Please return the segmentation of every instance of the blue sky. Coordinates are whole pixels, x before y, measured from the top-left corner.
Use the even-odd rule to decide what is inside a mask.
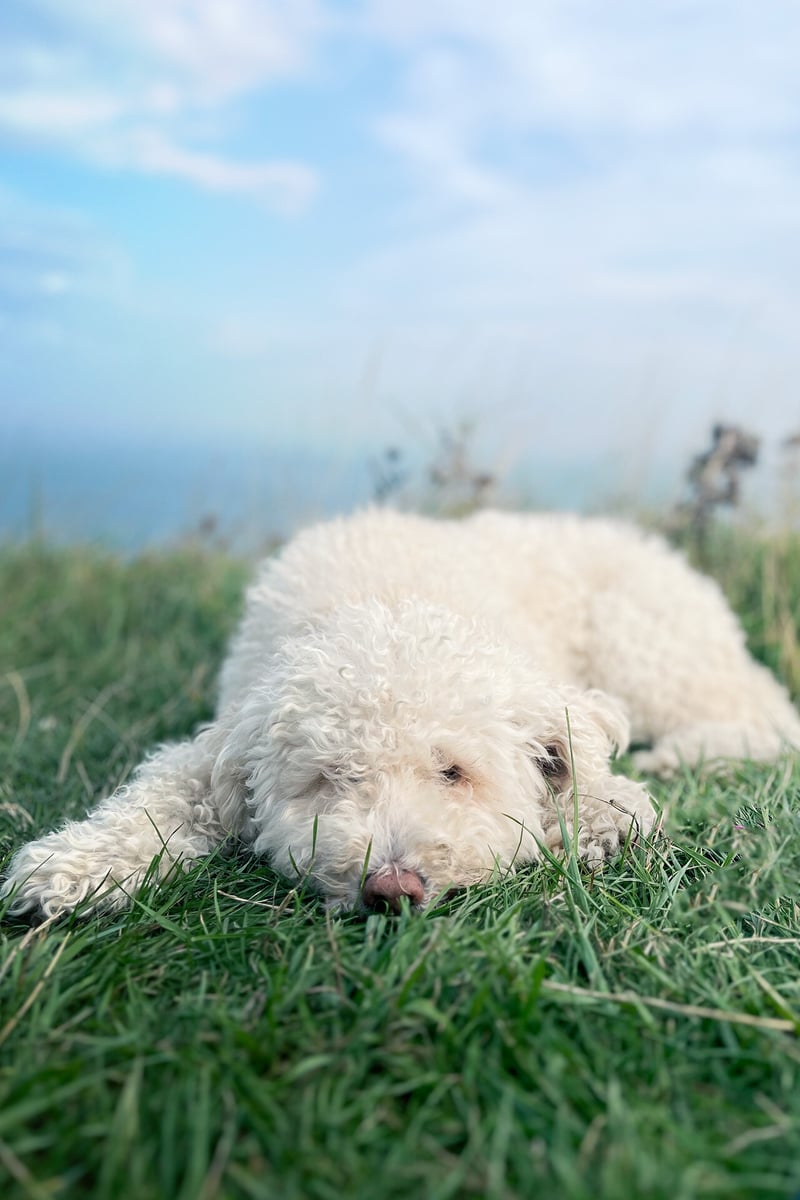
[[[774,441],[800,428],[800,16],[795,0],[501,0],[286,0],[4,0],[0,10],[0,397],[6,428],[57,437],[307,442],[334,450],[414,440],[462,417],[474,419],[500,462],[525,452],[580,457],[607,450],[648,454],[694,450],[716,417],[743,421]]]

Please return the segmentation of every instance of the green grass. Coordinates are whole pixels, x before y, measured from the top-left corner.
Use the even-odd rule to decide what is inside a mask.
[[[298,894],[260,863],[234,851],[219,855],[112,919],[73,920],[39,930],[5,919],[0,952],[0,1194],[4,1197],[243,1198],[307,1200],[474,1197],[665,1198],[790,1196],[800,1188],[800,858],[800,767],[738,767],[722,781],[685,777],[657,789],[671,835],[592,876],[550,864],[463,896],[423,915],[328,918],[313,897]],[[30,547],[0,552],[0,843],[6,852],[67,814],[78,814],[120,781],[155,741],[185,734],[211,711],[214,675],[237,610],[244,569],[233,561],[190,554],[120,563],[107,556]],[[761,655],[790,669],[792,646],[779,614],[800,612],[800,553],[796,543],[776,556],[749,544],[718,562]]]

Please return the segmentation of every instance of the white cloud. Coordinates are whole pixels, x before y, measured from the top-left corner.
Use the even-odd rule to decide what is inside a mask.
[[[600,5],[593,0],[535,0],[506,0],[502,5],[488,6],[481,0],[367,0],[363,12],[366,31],[413,56],[416,66],[413,83],[425,90],[425,58],[440,55],[443,47],[473,63],[475,88],[462,91],[458,107],[476,117],[500,116],[514,123],[553,121],[584,131],[601,128],[656,133],[679,129],[702,133],[706,127],[740,133],[794,128],[800,87],[796,66],[800,40],[800,25],[794,0],[778,0],[766,7],[744,0],[612,0]]]
[[[293,0],[289,3],[272,3],[266,0],[142,0],[118,0],[119,15],[133,34],[162,65],[177,71],[194,91],[215,99],[244,91],[274,79],[295,74],[306,66],[324,22],[322,11],[313,0]]]
[[[620,436],[633,410],[704,423],[723,409],[735,416],[758,396],[758,419],[778,424],[793,404],[800,359],[800,165],[795,148],[800,96],[800,17],[794,0],[759,5],[743,0],[438,0],[123,0],[24,0],[67,32],[59,43],[30,34],[0,48],[0,126],[7,137],[46,138],[61,150],[111,169],[182,178],[196,188],[246,196],[285,212],[304,207],[315,193],[316,174],[302,161],[245,161],[225,145],[244,100],[280,81],[294,81],[305,120],[312,78],[320,115],[353,63],[362,94],[348,139],[324,218],[342,225],[342,247],[315,257],[313,277],[301,253],[253,286],[252,295],[213,294],[206,299],[210,348],[250,370],[260,397],[266,368],[277,394],[312,397],[315,414],[335,395],[353,395],[364,359],[381,346],[380,393],[364,401],[362,427],[374,430],[381,402],[446,413],[520,411],[532,442],[591,449],[606,437]],[[75,273],[58,257],[35,265],[34,279]],[[372,162],[359,158],[359,137],[366,129],[379,148]],[[390,159],[391,200],[381,209],[388,187],[371,187]],[[363,199],[343,174],[353,166],[352,180],[366,180]],[[326,227],[322,221],[307,244],[319,247]],[[362,235],[361,205],[374,201]],[[292,110],[286,88],[280,112]]]
[[[111,297],[118,301],[127,297],[130,267],[119,248],[111,244],[91,223],[75,212],[57,207],[42,207],[0,186],[0,315],[4,337],[13,346],[28,338],[52,340],[63,332],[68,307],[64,300],[106,304]]]
[[[72,282],[69,276],[65,272],[56,270],[51,270],[42,274],[39,280],[39,287],[43,294],[50,296],[58,296],[66,293],[72,289]]]
[[[362,17],[364,34],[392,47],[406,66],[395,107],[375,120],[375,130],[386,145],[403,156],[429,199],[495,205],[538,174],[546,179],[561,160],[583,176],[596,177],[623,162],[649,163],[660,154],[680,171],[682,162],[714,155],[743,161],[749,187],[782,156],[797,179],[797,162],[791,155],[800,107],[800,16],[792,0],[778,0],[767,8],[742,0],[650,0],[612,0],[600,6],[592,0],[505,0],[502,5],[488,6],[481,0],[365,0]]]
[[[125,107],[111,96],[99,92],[82,94],[27,89],[18,91],[0,92],[0,125],[17,133],[44,136],[54,140],[105,127],[122,115]]]
[[[224,316],[214,331],[211,339],[214,350],[225,357],[236,359],[260,358],[268,352],[274,343],[271,321],[266,317],[250,313]]]
[[[182,179],[208,191],[250,195],[279,210],[290,213],[305,207],[317,188],[317,174],[301,164],[277,161],[250,164],[232,161],[209,153],[190,150],[174,144],[153,130],[139,129],[98,149],[98,156],[113,166],[133,165],[147,174],[162,175]]]
[[[228,97],[305,70],[313,57],[317,41],[329,22],[318,0],[225,0],[225,4],[214,0],[71,0],[66,25],[70,35],[62,43],[61,56],[75,59],[75,45],[83,47],[78,57],[95,72],[103,70],[102,59],[111,60],[131,79],[157,81],[161,76],[179,89],[185,99],[215,104]],[[64,0],[32,0],[36,8],[52,20],[54,29],[64,26]]]
[[[800,317],[800,164],[794,151],[800,99],[800,14],[789,0],[759,7],[744,0],[612,0],[600,6],[592,0],[511,0],[489,7],[481,0],[367,0],[362,11],[362,33],[393,49],[403,72],[389,110],[374,118],[375,135],[407,166],[411,200],[396,219],[397,238],[350,271],[341,296],[344,310],[391,342],[392,375],[405,371],[407,393],[476,400],[516,389],[519,395],[579,395],[609,410],[655,372],[661,381],[657,400],[685,413],[694,406],[704,421],[718,371],[732,411],[763,390],[756,380],[800,370],[796,330]],[[789,404],[786,388],[775,387],[757,415]],[[587,420],[576,436],[597,437],[597,420]],[[453,351],[453,333],[461,329],[460,352]],[[457,354],[469,369],[455,371]]]
[[[409,160],[417,172],[431,184],[427,198],[429,204],[440,186],[454,199],[478,205],[490,205],[512,200],[516,191],[511,179],[479,162],[476,156],[471,155],[455,128],[449,127],[446,120],[437,120],[434,114],[423,120],[412,114],[381,117],[374,121],[374,128],[384,143]]]
[[[800,20],[788,2],[757,8],[745,2],[637,1],[508,0],[492,7],[479,0],[368,0],[359,11],[359,36],[392,51],[398,72],[383,108],[369,104],[370,127],[383,148],[407,169],[408,190],[396,194],[391,237],[347,266],[330,304],[341,324],[328,345],[308,324],[305,335],[326,368],[327,387],[342,395],[356,390],[360,364],[380,345],[382,374],[363,421],[374,430],[382,410],[436,414],[445,422],[466,412],[484,418],[484,428],[517,426],[518,442],[591,454],[600,444],[628,444],[632,419],[645,440],[701,440],[711,419],[726,414],[774,432],[797,423],[793,384],[800,367],[796,330],[800,319],[800,166],[793,151],[796,114],[800,109]],[[230,356],[273,355],[275,338],[267,320],[225,322],[214,345]]]
[[[38,0],[39,13],[53,21],[45,42],[22,32],[0,51],[0,119],[0,135],[54,145],[87,161],[175,177],[206,189],[253,196],[281,211],[294,212],[310,201],[316,186],[316,175],[308,165],[289,161],[242,161],[225,154],[208,135],[208,114],[225,119],[233,102],[247,92],[306,68],[322,23],[315,0],[296,0],[290,5],[251,0],[89,0],[74,0],[67,22],[58,0]],[[205,137],[197,135],[205,122]]]

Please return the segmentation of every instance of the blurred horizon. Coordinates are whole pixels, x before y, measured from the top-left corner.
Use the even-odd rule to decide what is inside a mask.
[[[274,446],[267,439],[243,445],[236,439],[188,443],[123,438],[102,432],[91,437],[41,431],[31,438],[17,434],[0,444],[0,544],[36,537],[58,545],[89,543],[126,553],[195,543],[249,555],[261,553],[306,524],[378,502],[450,516],[477,506],[609,513],[663,523],[677,517],[677,505],[691,496],[686,478],[692,460],[665,459],[645,444],[623,453],[607,448],[581,456],[537,454],[521,448],[517,457],[491,460],[482,444],[480,428],[441,430],[437,441],[382,447],[321,448],[302,444]],[[741,495],[734,508],[717,514],[776,529],[800,528],[800,449],[762,442],[756,466],[740,473]],[[696,451],[708,450],[709,438]],[[451,456],[446,446],[458,446]]]
[[[471,0],[114,0],[6,0],[0,11],[0,443],[8,469],[0,491],[0,534],[17,529],[38,487],[64,528],[95,528],[80,513],[104,517],[112,540],[159,521],[141,479],[148,460],[175,515],[206,487],[236,515],[250,495],[271,509],[285,497],[287,525],[369,497],[368,461],[392,444],[423,458],[439,433],[469,421],[477,431],[478,458],[550,504],[580,506],[614,490],[615,475],[633,472],[643,494],[676,497],[681,474],[716,420],[741,424],[774,448],[800,427],[800,9],[789,0],[758,7],[745,0],[574,1],[510,0],[494,9]],[[110,503],[111,455],[128,504]],[[258,461],[283,482],[257,481]]]
[[[181,445],[178,439],[157,444],[98,435],[93,438],[13,435],[0,450],[0,541],[42,537],[59,545],[87,541],[125,552],[184,543],[189,538],[250,554],[294,533],[301,525],[381,501],[381,481],[395,469],[403,479],[385,498],[404,507],[444,507],[466,494],[458,486],[439,489],[430,480],[442,447],[434,444],[386,448],[375,453],[365,446],[334,450],[299,445],[270,446],[267,441],[243,446],[235,440]],[[634,465],[613,455],[549,459],[527,455],[506,463],[493,462],[482,452],[479,438],[466,441],[468,471],[493,479],[483,499],[500,506],[591,509],[666,505],[678,497],[680,482],[664,463]]]

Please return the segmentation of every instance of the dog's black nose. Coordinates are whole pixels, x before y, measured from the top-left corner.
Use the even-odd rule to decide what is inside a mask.
[[[424,884],[419,875],[414,871],[391,865],[382,868],[369,875],[364,884],[362,894],[363,901],[366,907],[373,910],[382,911],[388,910],[396,913],[400,911],[401,901],[404,896],[414,905],[422,905],[424,898]]]

